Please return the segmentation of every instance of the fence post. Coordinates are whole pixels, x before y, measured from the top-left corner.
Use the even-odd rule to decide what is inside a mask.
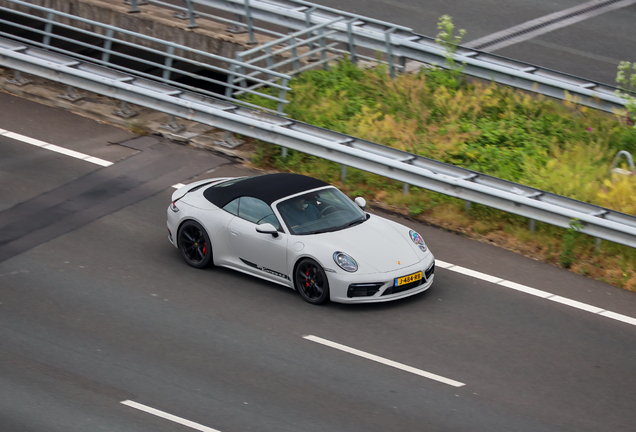
[[[257,42],[254,35],[253,24],[251,14],[250,1],[248,0],[244,0],[246,22],[249,38],[247,42],[250,45],[257,44]]]
[[[311,19],[311,15],[313,11],[317,9],[317,6],[313,6],[311,7],[305,11],[305,22],[306,28],[308,28],[312,26]],[[314,42],[310,42],[308,47],[310,51],[313,51],[314,47],[316,46]],[[315,54],[311,54],[309,58],[308,57],[308,61],[316,61]],[[310,34],[307,36],[310,38],[314,35]]]
[[[292,57],[293,61],[292,66],[293,64],[293,70],[295,71],[299,69],[299,65],[296,46],[296,38],[292,36],[290,40],[290,44]]]
[[[140,5],[146,5],[148,4],[147,0],[125,0],[123,4],[127,4],[131,5],[131,9],[127,11],[129,12],[127,13],[139,13],[140,11],[141,10],[137,7]]]
[[[165,67],[163,71],[163,76],[162,74],[163,79],[167,81],[170,80],[171,73],[170,69],[172,66],[173,62],[174,46],[168,46],[167,51],[167,53],[164,64]]]
[[[191,0],[183,0],[183,7],[188,10],[187,14],[182,11],[178,12],[173,15],[176,18],[184,20],[189,19],[189,23],[188,28],[197,28],[198,26],[196,23],[195,19],[197,16],[194,11],[193,6]]]
[[[110,58],[110,51],[112,47],[112,40],[114,32],[113,29],[108,29],[106,32],[106,38],[104,42],[104,48],[103,46],[104,51],[102,52],[102,56],[101,60],[104,62],[108,63]]]
[[[50,46],[53,23],[55,19],[55,18],[54,14],[50,11],[47,15],[47,22],[45,25],[45,34],[43,38],[43,44],[48,46],[49,44]]]
[[[279,99],[277,107],[277,112],[281,114],[285,113],[284,112],[285,105],[284,101],[286,100],[286,94],[287,90],[285,88],[281,88],[279,94]],[[288,81],[288,80],[284,78],[281,83],[283,87],[287,87]]]

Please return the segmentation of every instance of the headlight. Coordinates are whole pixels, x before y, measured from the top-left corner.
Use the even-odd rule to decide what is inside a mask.
[[[409,234],[411,239],[419,248],[422,252],[426,252],[428,250],[426,245],[423,239],[420,234],[413,230],[410,230]]]
[[[354,259],[347,254],[342,252],[336,252],[332,255],[335,262],[339,267],[348,272],[354,272],[358,270],[358,266]]]

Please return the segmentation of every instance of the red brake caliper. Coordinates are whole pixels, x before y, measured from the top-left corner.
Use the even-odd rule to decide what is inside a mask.
[[[204,256],[206,255],[207,247],[207,243],[205,243],[202,252]]]
[[[309,270],[307,270],[306,273],[307,278],[306,279],[306,287],[309,287],[309,281],[308,283],[309,277]]]

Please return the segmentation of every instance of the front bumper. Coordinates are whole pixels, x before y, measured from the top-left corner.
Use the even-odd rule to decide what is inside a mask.
[[[342,303],[373,303],[390,301],[415,295],[424,291],[431,287],[434,279],[434,256],[430,254],[420,262],[408,267],[384,273],[378,273],[362,275],[340,273],[327,273],[332,301]],[[421,284],[415,283],[405,289],[394,286],[394,280],[417,272],[422,270],[423,278]]]

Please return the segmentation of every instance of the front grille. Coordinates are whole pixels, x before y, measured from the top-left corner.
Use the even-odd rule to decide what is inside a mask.
[[[395,286],[387,288],[383,293],[382,296],[394,294],[402,292],[419,286],[426,282],[424,278],[421,279],[404,285],[403,285],[396,287]]]
[[[426,280],[429,280],[432,275],[433,275],[435,267],[435,262],[433,262],[429,268],[425,271],[425,274]]]
[[[367,283],[353,284],[349,285],[347,293],[347,297],[351,298],[354,297],[358,297],[373,296],[379,291],[380,287],[384,285],[384,282],[380,282],[376,283]]]

